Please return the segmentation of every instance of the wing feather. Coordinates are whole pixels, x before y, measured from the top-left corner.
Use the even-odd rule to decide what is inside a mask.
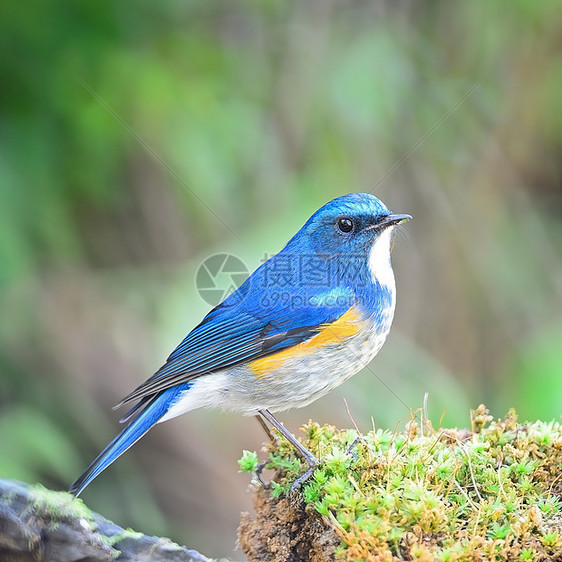
[[[314,336],[326,325],[337,320],[347,310],[349,306],[311,306],[288,310],[284,307],[279,307],[275,310],[252,307],[252,303],[245,303],[246,309],[221,305],[212,310],[185,338],[170,355],[164,365],[150,378],[123,399],[115,408],[132,401],[143,400],[172,387],[199,377],[273,354],[303,342]]]

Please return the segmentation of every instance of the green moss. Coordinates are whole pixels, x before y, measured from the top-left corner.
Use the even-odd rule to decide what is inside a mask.
[[[102,537],[103,542],[109,546],[113,547],[120,542],[128,538],[139,539],[143,537],[143,533],[137,532],[130,528],[126,528],[122,532],[109,537],[105,536]]]
[[[130,528],[121,530],[123,531],[109,537],[105,536],[101,536],[101,539],[105,544],[113,549],[112,554],[117,559],[121,554],[121,551],[117,549],[119,543],[127,539],[142,539],[145,535]],[[165,538],[160,538],[159,543],[165,543],[168,550],[176,550],[181,551],[182,547],[169,539]]]
[[[256,452],[244,450],[242,458],[238,462],[241,472],[256,472],[259,465],[258,456]]]
[[[471,413],[472,430],[433,429],[427,420],[408,422],[405,432],[393,434],[379,429],[363,435],[310,422],[304,427],[307,447],[323,461],[298,493],[341,537],[342,544],[337,554],[340,559],[389,561],[407,559],[450,562],[481,559],[494,560],[535,560],[552,559],[562,555],[562,538],[560,533],[561,509],[562,426],[559,422],[519,424],[514,411],[510,411],[504,420],[494,421],[483,405]],[[275,497],[290,493],[291,485],[307,468],[289,444],[280,438],[269,458],[268,468],[277,471],[270,493]]]
[[[99,535],[103,543],[112,548],[112,557],[115,559],[119,558],[123,552],[114,547],[122,541],[127,538],[138,539],[144,537],[143,533],[137,532],[132,529],[128,528],[127,529],[123,529],[121,533],[116,534],[109,537],[104,535]]]
[[[71,494],[64,492],[58,492],[49,490],[38,484],[30,490],[30,495],[33,512],[41,516],[48,517],[53,528],[57,526],[60,521],[64,519],[81,519],[88,523],[92,529],[95,527],[93,514],[79,498],[74,498]]]

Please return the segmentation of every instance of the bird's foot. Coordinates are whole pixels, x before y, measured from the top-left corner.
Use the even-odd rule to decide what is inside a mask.
[[[356,447],[358,443],[362,442],[362,437],[358,436],[348,447],[346,451],[347,455],[352,457],[356,463],[359,459],[359,457],[357,453],[352,450]]]
[[[303,485],[313,474],[316,469],[320,463],[320,460],[307,451],[308,455],[303,456],[309,467],[308,470],[295,480],[291,486],[290,492],[293,493],[301,489]]]
[[[301,488],[306,482],[313,474],[317,466],[311,466],[307,471],[294,481],[290,489],[290,493],[294,493],[300,490]]]
[[[255,477],[262,486],[266,486],[266,482],[263,479],[262,474],[267,465],[267,462],[261,462],[263,463],[259,463],[255,471],[254,470],[254,475]]]

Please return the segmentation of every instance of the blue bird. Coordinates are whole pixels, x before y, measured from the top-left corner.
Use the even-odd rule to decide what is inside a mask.
[[[371,361],[381,348],[390,330],[395,308],[395,282],[390,260],[393,227],[410,219],[409,215],[392,213],[380,200],[370,194],[354,193],[334,199],[316,211],[281,251],[263,263],[240,287],[206,315],[169,356],[166,362],[154,375],[123,399],[116,407],[136,402],[120,421],[129,423],[100,454],[70,487],[70,492],[78,496],[85,487],[156,424],[201,407],[212,407],[257,416],[264,428],[268,422],[292,443],[310,466],[314,467],[318,461],[271,413],[307,405],[341,384]]]

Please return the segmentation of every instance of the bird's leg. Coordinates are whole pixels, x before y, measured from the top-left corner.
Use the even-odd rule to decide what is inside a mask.
[[[276,440],[271,431],[260,414],[256,414],[255,417],[258,422],[265,432],[272,443],[276,443]]]
[[[309,466],[317,466],[319,461],[316,457],[301,444],[293,434],[289,431],[267,410],[260,410],[259,414],[264,418],[284,436],[296,449]]]
[[[277,444],[277,440],[264,420],[259,413],[254,416],[267,435],[271,443],[275,445]],[[265,483],[262,477],[262,473],[267,465],[267,461],[259,463],[255,472],[256,477],[262,486],[265,486]]]
[[[305,481],[311,476],[314,470],[319,463],[319,460],[298,441],[296,437],[281,424],[268,410],[264,409],[265,410],[259,410],[259,415],[266,420],[282,434],[293,446],[309,466],[309,469],[292,484],[291,491],[294,491],[300,488]]]

